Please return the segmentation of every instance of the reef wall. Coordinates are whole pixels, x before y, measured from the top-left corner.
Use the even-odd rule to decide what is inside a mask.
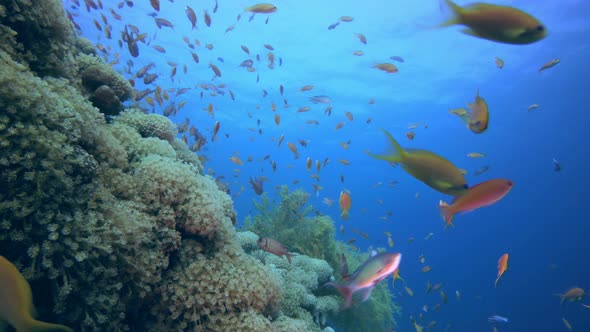
[[[11,0],[0,3],[0,254],[15,264],[31,285],[38,318],[67,325],[78,331],[280,331],[309,331],[305,322],[283,315],[279,305],[287,283],[272,269],[244,252],[233,227],[236,217],[230,197],[218,189],[213,178],[205,175],[198,159],[176,135],[176,128],[166,117],[123,108],[123,102],[131,96],[132,88],[126,80],[98,58],[91,44],[75,35],[59,1]]]

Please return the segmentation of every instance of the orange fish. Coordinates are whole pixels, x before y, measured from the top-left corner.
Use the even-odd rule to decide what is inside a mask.
[[[313,161],[312,160],[309,156],[306,160],[306,167],[307,171],[310,171],[311,170]]]
[[[346,220],[347,220],[349,215],[349,211],[351,207],[351,197],[349,192],[345,191],[341,191],[339,198],[339,205],[341,210],[341,214],[340,217]]]
[[[243,165],[243,164],[242,160],[239,157],[233,156],[231,157],[230,158],[230,159],[234,164],[239,165]]]
[[[441,200],[439,203],[439,210],[446,224],[446,227],[453,226],[452,222],[455,214],[461,212],[467,212],[486,206],[492,205],[504,197],[513,188],[513,182],[506,179],[492,179],[478,184],[468,189],[466,193],[454,199],[451,205]]]
[[[281,119],[279,114],[275,114],[274,119],[275,122],[277,126],[281,124],[280,123]]]
[[[289,149],[291,150],[294,155],[294,159],[297,159],[298,157],[298,152],[297,148],[294,143],[288,142],[287,144]]]
[[[508,263],[509,255],[508,253],[504,253],[500,258],[498,261],[498,270],[497,277],[495,281],[494,286],[497,287],[497,284],[499,280],[506,271],[508,268]]]
[[[291,258],[293,254],[289,253],[287,247],[282,244],[278,241],[270,238],[260,238],[257,242],[258,246],[263,250],[270,253],[280,257],[285,256],[290,264],[291,262]]]

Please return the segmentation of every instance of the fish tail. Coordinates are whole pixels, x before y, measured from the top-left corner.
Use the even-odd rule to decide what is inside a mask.
[[[348,211],[342,211],[341,215],[339,216],[342,218],[346,220],[348,220],[349,216],[349,215]]]
[[[438,27],[445,27],[453,25],[458,24],[461,22],[461,17],[463,13],[463,9],[458,5],[452,1],[450,0],[442,0],[441,4],[441,8],[442,7],[448,8],[451,12],[451,17],[445,21],[438,25]]]
[[[499,280],[501,276],[498,276],[496,280],[495,279],[494,287],[497,288],[497,285]]]
[[[72,329],[63,325],[48,323],[36,320],[31,319],[24,324],[27,326],[17,328],[18,332],[24,331],[31,332],[73,332]]]
[[[454,213],[449,205],[445,202],[441,200],[439,203],[439,207],[438,207],[442,217],[446,225],[445,224],[445,229],[454,226],[452,222],[454,218]]]
[[[373,154],[367,151],[366,152],[370,157],[391,162],[396,163],[403,161],[405,153],[403,149],[390,133],[383,129],[381,129],[388,138],[391,145],[392,150],[386,154],[381,155]]]
[[[341,309],[345,309],[351,306],[352,302],[352,292],[350,288],[346,286],[338,284],[334,282],[329,282],[324,285],[325,286],[332,286],[336,288],[344,297],[345,298],[345,302],[341,308]]]

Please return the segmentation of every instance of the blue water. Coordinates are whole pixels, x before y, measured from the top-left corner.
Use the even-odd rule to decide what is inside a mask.
[[[416,294],[410,298],[399,282],[393,290],[403,310],[398,330],[411,332],[410,315],[417,317],[426,303],[430,308],[441,302],[439,293],[425,294],[426,282],[442,283],[449,300],[439,311],[424,313],[426,323],[437,320],[436,332],[451,324],[451,331],[492,331],[486,317],[495,313],[510,318],[510,322],[499,327],[499,331],[566,331],[561,317],[568,319],[575,331],[590,331],[590,310],[577,303],[561,306],[555,295],[575,285],[590,290],[588,205],[589,123],[587,98],[590,73],[590,4],[583,0],[543,1],[496,1],[523,9],[541,20],[549,28],[549,37],[534,44],[514,46],[482,40],[461,34],[458,27],[428,29],[445,17],[437,1],[273,1],[279,11],[270,15],[256,15],[250,23],[243,8],[255,2],[219,0],[219,10],[213,14],[214,1],[162,1],[158,16],[172,21],[175,29],[155,27],[149,0],[134,1],[134,6],[118,9],[115,2],[103,1],[104,10],[72,9],[73,1],[64,1],[86,38],[111,48],[106,61],[121,57],[115,68],[123,72],[132,60],[131,74],[152,61],[159,76],[155,83],[163,88],[192,88],[188,93],[171,99],[177,103],[186,100],[186,104],[172,120],[180,123],[186,118],[209,138],[215,121],[222,123],[218,141],[209,143],[198,153],[210,159],[205,166],[229,181],[240,220],[255,212],[251,201],[260,199],[247,184],[249,176],[266,176],[265,191],[275,199],[275,186],[284,184],[310,192],[309,203],[334,219],[337,229],[344,224],[345,234],[336,236],[344,241],[354,238],[361,251],[370,246],[388,247],[385,231],[393,233],[394,250],[402,253],[401,274]],[[384,152],[388,147],[380,128],[386,129],[405,146],[433,150],[469,172],[469,185],[493,178],[509,178],[515,183],[513,190],[496,205],[456,217],[455,228],[445,231],[436,206],[439,200],[452,198],[438,193],[399,169],[367,156],[363,151]],[[474,99],[477,88],[490,107],[490,128],[477,136],[447,110],[462,107]],[[150,44],[165,47],[165,55],[140,42],[140,57],[134,58],[117,44],[125,23],[134,25],[147,34]],[[327,197],[337,201],[340,190],[350,190],[353,202],[349,221],[340,220],[337,202],[330,208],[321,202]],[[235,94],[235,102],[227,95],[212,97],[196,85],[205,83],[224,84]],[[321,181],[314,181],[305,167],[306,158],[331,162],[319,172]],[[495,289],[497,259],[505,252],[510,253],[509,269]],[[324,94],[332,97],[332,116],[324,115],[325,105],[314,105],[306,98]],[[112,40],[96,29],[91,19],[101,22],[102,12],[112,29]],[[198,30],[191,31],[184,9],[189,4],[198,15]],[[377,62],[393,62],[400,71],[390,75],[371,67]],[[274,46],[275,66],[270,70],[264,43]],[[353,16],[355,21],[327,30],[342,15]],[[555,57],[562,61],[556,66],[539,74],[538,68]],[[413,142],[405,138],[409,124],[420,123]],[[252,58],[257,72],[249,73],[238,64]],[[270,102],[274,102],[281,117],[281,126],[275,125]],[[191,50],[181,38],[199,39],[201,46]],[[419,256],[423,253],[432,271],[423,274]],[[223,77],[213,80],[209,62],[219,67]],[[286,142],[296,143],[300,156],[295,160]],[[172,81],[168,61],[178,63],[177,74]],[[228,158],[237,153],[245,165],[235,166]],[[469,159],[468,152],[486,152],[484,159]],[[203,9],[212,16],[211,28],[204,25]],[[215,118],[202,111],[211,102],[215,107]],[[371,235],[367,240],[351,232],[352,227]],[[557,158],[564,169],[554,173],[552,159]],[[474,177],[473,171],[489,164],[488,172]],[[500,71],[493,62],[496,55],[506,62]],[[317,198],[313,192],[312,182],[324,187]],[[353,34],[363,33],[369,42],[364,46]],[[140,105],[160,114],[165,106],[151,108],[144,101]],[[116,21],[108,11],[112,7],[123,19]],[[314,84],[314,90],[300,93],[299,87]],[[388,59],[393,55],[404,57],[404,64]],[[296,113],[303,105],[313,108],[309,113]],[[194,64],[190,52],[197,52],[201,62]],[[286,140],[279,149],[276,142],[282,133]],[[298,139],[310,140],[306,148],[297,144]],[[541,106],[529,113],[527,109],[533,102]],[[350,147],[347,151],[338,144],[350,140]],[[355,116],[353,122],[344,117],[347,110]],[[393,189],[386,185],[390,180],[400,181]],[[239,46],[246,45],[252,53],[249,57]],[[318,120],[320,125],[307,125],[305,120]],[[276,173],[270,168],[271,159],[277,163]],[[353,56],[354,50],[363,50],[364,56]],[[137,79],[136,90],[147,88]],[[279,85],[284,85],[284,98],[279,95]],[[341,130],[334,129],[338,122],[346,123]],[[461,291],[461,302],[455,298],[455,290]],[[338,162],[339,158],[352,162],[347,166]],[[207,42],[215,45],[212,50],[205,49]],[[292,106],[283,108],[283,98]],[[234,23],[235,30],[224,33]],[[392,216],[382,221],[388,210]]]

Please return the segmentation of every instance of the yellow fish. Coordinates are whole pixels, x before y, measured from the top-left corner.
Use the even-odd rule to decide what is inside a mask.
[[[19,332],[30,331],[36,331],[40,332],[45,331],[58,331],[73,332],[73,330],[65,326],[61,325],[42,322],[34,319],[32,315],[34,308],[32,301],[32,292],[28,283],[13,264],[0,255],[0,322],[5,321]]]
[[[477,90],[475,99],[474,103],[468,104],[468,106],[471,110],[471,115],[468,124],[469,129],[473,132],[477,134],[484,132],[488,128],[489,117],[488,106],[484,99],[479,96],[479,90]]]
[[[467,192],[468,187],[467,182],[459,169],[448,160],[432,152],[425,150],[413,149],[404,150],[388,131],[382,130],[389,140],[393,149],[391,153],[383,155],[378,155],[367,152],[368,155],[374,158],[401,165],[404,170],[411,175],[437,191],[453,196],[459,196]]]
[[[444,1],[454,15],[447,21],[439,26],[444,27],[454,25],[463,25],[468,27],[461,32],[469,35],[502,43],[515,44],[529,44],[541,40],[547,36],[547,30],[544,25],[531,15],[513,7],[496,5],[484,3],[475,3],[462,7],[449,0]]]

